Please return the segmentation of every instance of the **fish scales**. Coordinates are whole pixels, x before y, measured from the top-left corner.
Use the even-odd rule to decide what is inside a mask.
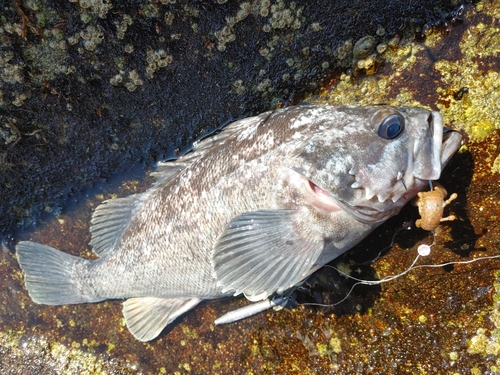
[[[243,294],[251,301],[260,301],[274,295],[281,295],[319,268],[355,245],[376,227],[393,215],[432,180],[438,179],[442,169],[460,145],[461,137],[455,132],[444,133],[440,114],[420,108],[379,106],[371,107],[342,107],[303,105],[265,113],[230,124],[220,133],[198,143],[192,152],[173,162],[160,163],[155,174],[158,182],[144,193],[105,202],[96,209],[91,221],[91,245],[100,259],[88,260],[72,256],[47,246],[31,242],[20,242],[16,248],[28,291],[34,302],[51,305],[96,302],[108,299],[126,299],[123,311],[128,328],[138,340],[147,341],[156,337],[165,326],[203,300]]]

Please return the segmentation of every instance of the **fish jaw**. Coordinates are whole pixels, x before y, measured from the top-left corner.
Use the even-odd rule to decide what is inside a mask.
[[[439,179],[442,171],[459,148],[461,143],[462,137],[457,131],[445,131],[442,117],[439,112],[432,111],[428,119],[428,136],[416,140],[413,144],[413,150],[409,157],[409,165],[413,168],[408,168],[403,178],[402,187],[397,188],[391,198],[392,202],[398,205],[402,206],[415,196],[420,191],[427,186],[429,181],[435,180]]]
[[[392,201],[404,205],[408,200],[409,194],[413,198],[417,193],[427,186],[429,181],[436,180],[440,178],[442,171],[460,147],[462,138],[459,132],[451,130],[445,130],[443,123],[443,119],[439,112],[434,111],[430,113],[429,122],[430,136],[425,139],[424,142],[414,142],[413,158],[414,162],[412,175],[405,181],[405,192],[397,199],[397,195],[393,196]]]
[[[365,199],[373,203],[366,205],[352,206],[351,211],[365,222],[382,222],[395,215],[409,201],[415,197],[417,193],[427,186],[429,181],[439,179],[442,171],[460,146],[462,137],[459,132],[449,131],[443,137],[443,123],[442,116],[437,112],[431,112],[428,121],[428,128],[423,127],[418,131],[415,141],[409,143],[408,150],[406,171],[396,178],[391,185],[381,189],[374,188],[365,190]],[[343,208],[347,206],[340,204]],[[358,184],[353,184],[355,188]]]
[[[443,133],[443,143],[441,151],[441,165],[443,169],[446,166],[456,152],[461,146],[462,140],[462,136],[459,132],[449,129],[445,129]]]

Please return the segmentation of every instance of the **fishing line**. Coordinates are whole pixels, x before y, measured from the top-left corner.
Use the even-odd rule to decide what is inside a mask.
[[[306,305],[324,307],[332,307],[340,304],[346,300],[351,294],[356,286],[361,285],[377,285],[394,280],[409,273],[411,271],[418,268],[436,268],[460,264],[470,264],[482,260],[496,259],[500,258],[500,255],[485,256],[462,261],[452,261],[443,263],[435,264],[416,265],[416,264],[420,258],[430,255],[431,247],[435,245],[435,240],[431,245],[423,244],[419,245],[418,250],[417,248],[418,253],[410,266],[405,270],[398,274],[386,276],[379,280],[364,280],[352,276],[331,265],[326,265],[323,267],[328,267],[333,269],[343,276],[357,282],[352,286],[345,297],[335,303],[331,304],[309,303],[302,303]],[[394,234],[396,235],[401,230],[400,230]]]
[[[402,231],[406,230],[407,231],[412,229],[411,223],[410,221],[406,221],[402,224],[401,228],[396,231],[393,235],[390,244],[382,249],[377,255],[376,257],[370,260],[360,263],[356,263],[356,265],[366,265],[371,264],[380,258],[383,253],[387,250],[391,248],[395,243],[395,239],[398,234]]]

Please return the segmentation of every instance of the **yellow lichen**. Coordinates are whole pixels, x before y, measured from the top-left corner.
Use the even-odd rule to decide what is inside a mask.
[[[399,77],[404,70],[410,70],[418,60],[418,55],[425,47],[412,43],[406,43],[402,46],[396,47],[392,49],[384,49],[383,55],[375,57],[374,55],[362,60],[362,68],[367,69],[367,64],[371,66],[374,62],[375,58],[384,60],[393,65],[392,74],[388,75],[379,74],[376,76],[366,76],[359,79],[355,79],[349,75],[343,74],[335,85],[321,94],[319,98],[314,100],[315,103],[326,103],[338,105],[371,105],[375,104],[408,105],[422,106],[422,104],[412,98],[412,94],[408,89],[402,88],[396,98],[387,98],[393,81]],[[342,60],[344,52],[343,49],[349,50],[352,49],[352,43],[340,47],[334,52],[334,56],[338,59]],[[389,41],[387,45],[392,45]]]
[[[459,354],[457,352],[453,351],[454,352],[450,352],[449,355],[450,360],[455,361],[459,359]]]
[[[497,156],[493,163],[492,167],[491,169],[492,173],[500,173],[500,155],[498,156]]]
[[[113,350],[115,349],[116,345],[113,343],[107,343],[107,353],[109,353]]]
[[[470,136],[472,141],[483,141],[496,129],[500,129],[500,76],[498,72],[491,70],[484,72],[478,62],[478,58],[483,58],[491,56],[497,56],[500,52],[500,32],[498,28],[480,23],[469,28],[462,37],[460,44],[460,48],[463,55],[462,59],[455,61],[441,60],[434,65],[441,74],[441,80],[445,83],[444,87],[438,88],[438,92],[447,104],[437,104],[447,124],[452,122],[456,128],[465,130]],[[468,93],[463,95],[452,95],[467,87]]]
[[[488,344],[488,338],[486,335],[487,330],[484,328],[480,328],[476,331],[476,335],[471,338],[469,342],[467,351],[471,354],[483,354],[486,352],[486,348]]]
[[[489,321],[487,324],[488,328],[478,328],[475,335],[468,340],[467,344],[468,348],[467,349],[468,353],[479,355],[483,357],[496,358],[496,365],[490,366],[491,373],[497,373],[498,366],[500,363],[500,312],[497,301],[495,301],[498,292],[500,288],[500,282],[498,278],[500,274],[500,270],[494,273],[497,278],[493,285],[494,289],[493,298],[494,301],[493,308],[487,315]],[[489,328],[493,325],[493,329]]]
[[[182,325],[182,330],[185,335],[187,338],[196,339],[198,338],[198,334],[196,330],[194,329],[189,329],[191,328],[185,325]]]
[[[0,342],[4,350],[3,355],[20,358],[27,357],[31,357],[35,362],[42,359],[47,373],[72,374],[106,374],[105,368],[108,367],[105,359],[99,359],[94,355],[81,350],[81,344],[75,341],[71,343],[70,347],[56,342],[52,342],[43,337],[30,336],[23,332],[17,332],[10,331],[6,332],[0,332]]]
[[[342,349],[340,339],[337,337],[331,337],[329,341],[329,346],[332,351],[338,354],[342,352]]]

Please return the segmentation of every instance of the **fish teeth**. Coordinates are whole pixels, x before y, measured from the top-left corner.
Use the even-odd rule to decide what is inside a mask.
[[[381,203],[386,201],[388,197],[388,195],[382,195],[384,196],[378,195],[377,194],[378,201],[381,202]]]
[[[369,200],[375,196],[375,192],[374,192],[369,189],[365,189],[365,197],[368,201]]]
[[[401,199],[401,198],[405,193],[405,191],[395,191],[392,197],[391,196],[391,200],[395,203]]]
[[[351,168],[348,172],[349,174],[354,176],[359,172],[353,168]]]
[[[351,188],[355,188],[354,189],[362,187],[362,183],[358,181],[354,182],[351,186]]]

